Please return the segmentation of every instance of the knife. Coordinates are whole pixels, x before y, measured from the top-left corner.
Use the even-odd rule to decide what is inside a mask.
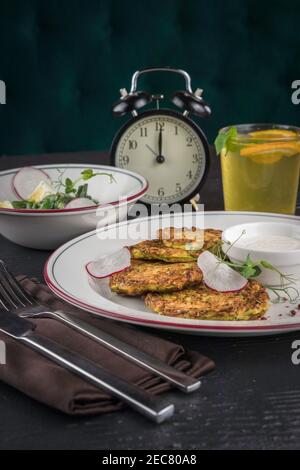
[[[48,312],[46,310],[44,314],[49,313],[49,316],[63,322],[75,330],[122,356],[137,364],[139,366],[160,377],[164,380],[172,384],[173,386],[186,393],[190,393],[196,391],[201,386],[201,381],[190,376],[155,357],[121,340],[102,330],[100,330],[92,325],[82,320],[76,315],[72,315],[60,310],[52,310]],[[34,318],[34,309],[28,307],[27,312],[33,311],[32,316]]]
[[[84,379],[98,388],[106,391],[110,394],[124,402],[146,417],[158,423],[160,423],[171,417],[174,412],[174,405],[152,396],[147,392],[128,382],[112,374],[103,368],[68,349],[60,345],[54,341],[39,334],[34,332],[35,326],[32,322],[18,316],[2,310],[0,310],[0,331],[9,336],[17,340],[26,346],[36,351],[47,358]]]

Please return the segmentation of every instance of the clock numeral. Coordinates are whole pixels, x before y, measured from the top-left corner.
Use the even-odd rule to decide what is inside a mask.
[[[182,191],[182,188],[180,183],[176,183],[176,191],[177,193]]]
[[[137,148],[137,144],[138,145],[136,140],[129,140],[129,150],[134,150]]]
[[[125,155],[121,156],[119,160],[121,164],[125,165],[124,166],[128,165],[129,161],[129,156]]]
[[[187,174],[186,173],[187,178],[191,180],[192,178],[192,170],[189,170]]]
[[[165,191],[163,187],[162,187],[158,189],[158,196],[164,196],[165,195]]]
[[[174,128],[175,134],[176,135],[178,135],[178,127],[176,124]]]
[[[187,136],[186,139],[187,147],[191,147],[193,142],[193,140],[191,136]]]
[[[164,131],[165,122],[159,122],[161,121],[157,122],[156,123],[156,131],[160,131],[160,130]]]
[[[140,137],[146,137],[148,136],[147,129],[146,127],[141,127],[140,130]]]
[[[193,154],[192,158],[192,162],[195,163],[199,162],[200,160],[200,155],[198,154]]]

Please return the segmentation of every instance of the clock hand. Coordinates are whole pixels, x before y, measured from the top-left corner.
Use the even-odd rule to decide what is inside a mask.
[[[158,140],[159,154],[158,154],[156,159],[158,163],[162,163],[166,160],[165,159],[162,155],[162,127],[160,127],[159,136]]]
[[[159,149],[159,156],[163,155],[162,154],[162,128],[160,128],[159,135],[158,143]]]
[[[157,154],[147,143],[146,146],[155,156],[156,158],[157,156]]]

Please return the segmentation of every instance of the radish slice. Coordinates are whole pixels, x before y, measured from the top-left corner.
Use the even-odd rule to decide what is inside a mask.
[[[208,251],[205,251],[199,255],[197,262],[198,266],[203,274],[203,280],[207,287],[220,292],[233,292],[238,291],[244,288],[247,284],[248,280],[239,273],[224,263],[220,263],[218,259],[215,255]]]
[[[107,277],[111,275],[122,271],[131,265],[131,260],[130,251],[125,247],[112,254],[103,256],[94,261],[89,262],[86,266],[86,270],[89,275],[95,279],[102,279]]]
[[[67,204],[66,203],[65,209],[73,209],[87,207],[96,205],[91,199],[87,198],[78,198],[74,199]]]
[[[51,180],[48,174],[43,171],[43,170],[32,167],[24,167],[18,171],[15,175],[12,182],[13,188],[18,198],[23,199],[27,199],[41,182],[44,181],[51,185]]]

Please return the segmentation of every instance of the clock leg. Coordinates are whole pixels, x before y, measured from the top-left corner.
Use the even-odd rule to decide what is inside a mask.
[[[199,211],[198,203],[200,202],[200,195],[199,193],[197,194],[189,201],[192,205],[195,211]]]

